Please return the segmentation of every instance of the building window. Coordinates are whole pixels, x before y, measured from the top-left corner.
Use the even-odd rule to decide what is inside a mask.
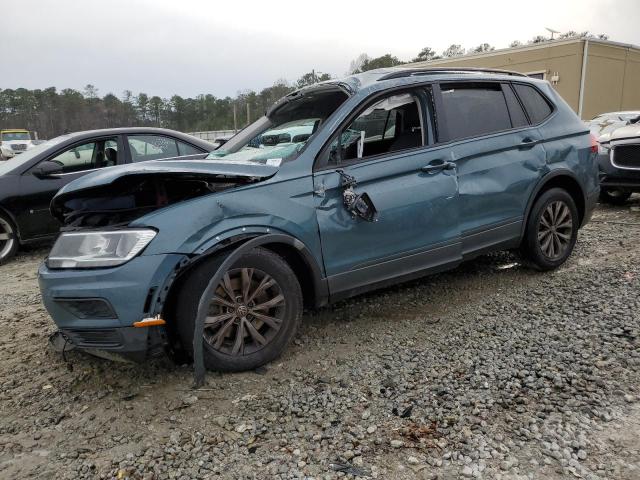
[[[545,80],[546,76],[546,71],[544,70],[541,71],[527,72],[526,75],[532,78],[543,80]]]

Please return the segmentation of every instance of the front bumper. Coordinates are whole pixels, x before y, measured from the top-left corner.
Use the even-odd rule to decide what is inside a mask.
[[[44,263],[40,266],[38,279],[44,305],[62,333],[78,348],[105,350],[139,360],[162,347],[165,339],[165,326],[135,328],[133,323],[156,314],[157,308],[165,298],[169,285],[178,264],[186,256],[177,254],[138,256],[127,263],[118,267],[101,269],[50,269]]]
[[[597,158],[600,184],[603,188],[622,189],[632,191],[640,191],[640,170],[630,169],[623,169],[615,167],[611,162],[608,154],[599,154]]]
[[[23,152],[18,152],[11,149],[5,148],[0,148],[0,154],[3,158],[7,159],[12,158],[18,153],[22,153]]]

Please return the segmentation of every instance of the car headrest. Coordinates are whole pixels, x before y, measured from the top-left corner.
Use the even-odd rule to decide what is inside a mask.
[[[117,164],[117,150],[113,148],[110,147],[105,149],[104,154],[105,152],[105,160],[107,164],[107,166],[109,166]]]

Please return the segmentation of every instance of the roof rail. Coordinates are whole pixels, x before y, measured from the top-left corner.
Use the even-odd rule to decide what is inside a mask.
[[[526,77],[527,75],[518,72],[498,69],[491,69],[467,67],[463,68],[443,68],[426,68],[404,69],[398,69],[397,71],[384,75],[377,80],[379,81],[407,77],[425,75],[433,75],[447,73],[485,73],[518,76]]]

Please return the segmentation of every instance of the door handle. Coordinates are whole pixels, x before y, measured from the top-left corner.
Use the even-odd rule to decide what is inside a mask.
[[[441,160],[434,160],[427,165],[423,166],[420,170],[425,173],[435,173],[439,171],[446,170],[450,170],[455,169],[456,165],[454,162],[450,162]]]
[[[518,147],[520,149],[526,149],[531,148],[536,145],[536,141],[530,138],[524,138]]]

